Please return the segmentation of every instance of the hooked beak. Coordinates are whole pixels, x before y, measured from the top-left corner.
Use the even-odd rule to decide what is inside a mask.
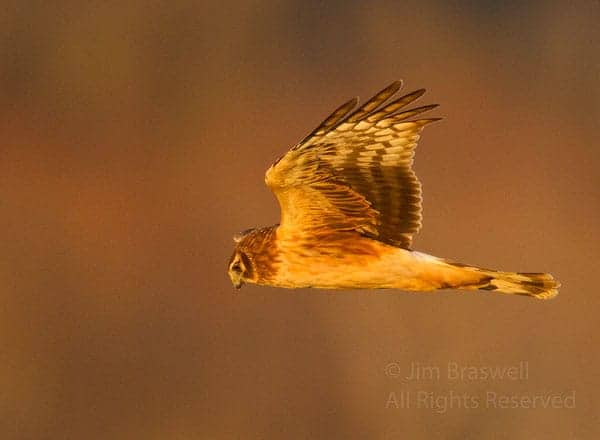
[[[236,291],[240,289],[244,283],[241,277],[239,277],[231,276],[231,281]]]
[[[230,271],[229,274],[230,279],[235,289],[238,290],[241,288],[244,283],[242,276],[240,274],[233,272]]]

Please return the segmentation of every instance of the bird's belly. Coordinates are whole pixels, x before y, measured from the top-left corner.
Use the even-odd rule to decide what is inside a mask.
[[[274,286],[293,288],[308,287],[330,289],[350,289],[397,288],[411,290],[427,290],[427,286],[423,286],[423,282],[420,273],[422,269],[417,258],[410,251],[386,245],[375,241],[375,251],[366,253],[341,253],[333,254],[317,252],[311,255],[297,253],[293,251],[282,253],[277,275],[273,281]]]

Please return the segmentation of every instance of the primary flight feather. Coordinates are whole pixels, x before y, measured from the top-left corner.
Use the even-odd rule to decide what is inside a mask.
[[[552,298],[558,294],[559,283],[549,274],[501,272],[453,262],[411,250],[412,236],[421,228],[421,185],[412,169],[414,151],[423,128],[441,118],[421,118],[417,116],[438,106],[428,105],[405,110],[407,106],[424,94],[424,89],[393,99],[403,84],[397,80],[359,107],[356,97],[340,106],[313,131],[274,163],[267,171],[264,181],[278,199],[282,211],[279,225],[248,230],[235,236],[236,247],[228,266],[229,277],[237,289],[245,282],[288,288],[312,287],[329,289],[372,288],[392,288],[415,291],[429,291],[439,289],[476,289],[531,296],[541,299]]]

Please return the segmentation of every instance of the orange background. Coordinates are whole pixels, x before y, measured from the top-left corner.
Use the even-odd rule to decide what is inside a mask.
[[[599,239],[600,4],[596,2],[449,2],[432,0],[404,2],[228,2],[3,2],[0,18],[0,427],[1,438],[145,439],[316,438],[593,438],[599,435],[598,273]],[[428,94],[419,103],[439,103],[444,121],[427,128],[417,151],[416,168],[424,187],[424,228],[415,240],[415,249],[454,260],[507,270],[552,272],[563,284],[559,298],[548,302],[484,293],[437,293],[296,291],[246,286],[236,295],[225,273],[235,231],[278,222],[278,206],[262,180],[267,166],[345,100],[356,95],[366,98],[397,78],[405,79],[405,92],[427,86]],[[519,396],[575,395],[575,408],[462,408],[386,408],[391,392],[484,397],[487,391]],[[529,365],[526,380],[409,380],[389,376],[389,363],[406,373],[413,362],[445,369],[449,361],[469,366]]]

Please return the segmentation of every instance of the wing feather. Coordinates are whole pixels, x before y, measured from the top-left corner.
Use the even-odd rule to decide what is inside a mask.
[[[322,135],[330,131],[354,109],[358,103],[358,98],[355,97],[343,104],[339,107],[329,116],[312,132],[303,139],[294,149],[298,148],[304,144],[308,140]]]
[[[426,91],[426,89],[420,89],[415,91],[394,100],[388,104],[384,108],[368,117],[368,122],[375,122],[393,113],[411,103],[421,97]]]
[[[412,169],[415,148],[424,127],[440,118],[410,119],[415,116],[433,109],[438,105],[428,105],[406,110],[402,109],[423,95],[425,90],[421,89],[386,103],[402,86],[401,81],[395,81],[356,110],[357,99],[350,100],[338,108],[309,135],[274,163],[266,173],[265,180],[278,199],[281,209],[281,228],[291,235],[304,234],[318,235],[352,230],[392,245],[409,248],[413,236],[421,227],[421,184]]]
[[[369,114],[386,101],[398,91],[402,86],[402,81],[395,81],[387,87],[382,90],[369,100],[348,118],[347,122],[358,122],[365,118]]]

